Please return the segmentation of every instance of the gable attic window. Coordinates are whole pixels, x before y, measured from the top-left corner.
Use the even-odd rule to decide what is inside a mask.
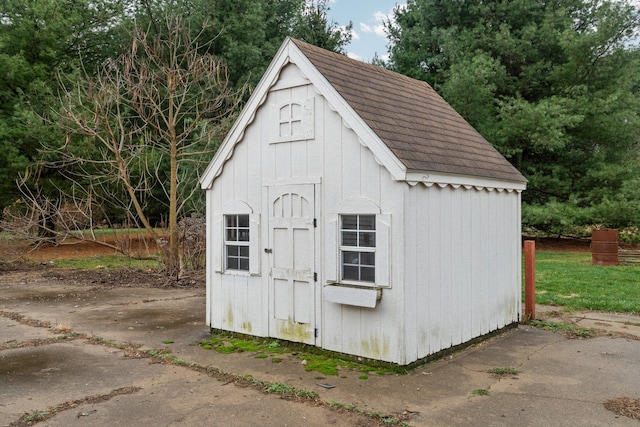
[[[271,143],[308,140],[314,138],[314,98],[310,98],[305,101],[291,100],[279,105],[275,110],[275,116],[273,122],[276,127],[274,130],[274,137]]]
[[[249,271],[250,251],[250,232],[249,215],[245,214],[237,214],[235,215],[225,215],[224,241],[225,239],[225,269],[232,270]]]
[[[376,248],[376,220],[375,215],[341,215],[340,247],[341,273],[341,279],[346,281],[369,282],[375,282]]]

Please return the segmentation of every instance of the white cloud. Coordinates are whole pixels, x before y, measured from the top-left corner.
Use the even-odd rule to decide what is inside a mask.
[[[384,21],[389,19],[392,15],[393,14],[389,13],[386,14],[380,11],[378,11],[373,14],[373,16],[375,21],[378,22],[384,22]]]
[[[359,55],[352,52],[348,52],[347,55],[350,58],[355,59],[361,61],[362,61],[362,57]]]
[[[373,32],[377,35],[381,37],[387,37],[387,31],[385,27],[385,23],[394,21],[393,9],[386,13],[381,11],[377,11],[373,14],[373,18],[377,24],[373,28]]]
[[[369,33],[373,32],[373,30],[371,26],[365,23],[360,22],[360,30],[365,33]]]

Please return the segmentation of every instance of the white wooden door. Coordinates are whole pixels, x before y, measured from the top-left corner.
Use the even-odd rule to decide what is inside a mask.
[[[265,250],[270,254],[269,325],[270,336],[296,342],[315,344],[315,195],[314,184],[299,184],[297,185],[280,185],[269,187],[269,245]]]

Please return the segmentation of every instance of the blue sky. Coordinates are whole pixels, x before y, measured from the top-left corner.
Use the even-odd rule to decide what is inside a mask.
[[[346,49],[350,57],[367,62],[371,60],[377,51],[378,56],[384,59],[388,59],[387,45],[388,41],[382,23],[392,17],[392,11],[396,5],[406,5],[406,0],[331,0],[327,3],[330,9],[328,13],[329,21],[333,21],[341,26],[347,25],[349,21],[353,21],[353,35],[351,43]]]

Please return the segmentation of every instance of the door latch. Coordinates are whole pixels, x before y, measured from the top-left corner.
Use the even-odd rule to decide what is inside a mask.
[[[270,248],[265,248],[264,251],[265,253],[269,254],[273,252],[274,251]]]

